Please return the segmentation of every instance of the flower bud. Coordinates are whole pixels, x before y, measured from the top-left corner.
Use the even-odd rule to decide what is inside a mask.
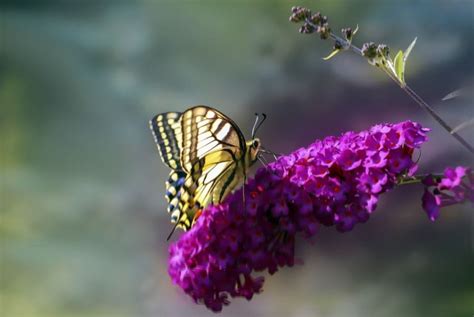
[[[377,55],[377,47],[375,43],[371,42],[367,43],[364,43],[361,50],[363,55],[364,56],[370,59],[372,59],[376,57]]]
[[[351,41],[353,35],[352,28],[348,27],[349,28],[343,28],[341,31],[341,32],[346,40]]]
[[[377,58],[378,57],[387,58],[389,55],[389,47],[387,45],[383,44],[379,44],[376,49]]]

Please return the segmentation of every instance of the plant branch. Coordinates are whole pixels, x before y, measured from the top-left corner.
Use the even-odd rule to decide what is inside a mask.
[[[407,85],[402,88],[417,104],[426,111],[449,133],[460,143],[469,151],[474,155],[474,147],[470,145],[467,141],[458,134],[456,130],[450,127],[435,111],[430,105],[426,102],[414,91]]]
[[[435,178],[440,178],[444,176],[441,174],[420,174],[422,175],[409,176],[403,177],[399,179],[398,178],[397,185],[405,185],[422,183],[422,182],[426,177],[431,176]]]
[[[458,134],[456,129],[454,129],[443,119],[440,116],[433,108],[409,86],[405,83],[403,78],[400,78],[392,72],[393,68],[388,69],[386,61],[389,65],[393,65],[393,62],[389,56],[382,56],[381,60],[383,64],[375,63],[376,66],[380,68],[414,101],[432,117],[441,126],[472,154],[474,154],[474,147],[468,143],[465,139]],[[351,50],[358,55],[363,57],[367,57],[362,49],[353,44],[352,43],[352,37],[349,39],[345,39],[335,34],[328,28],[322,29],[326,32],[326,36],[334,40],[336,44],[335,46],[335,50]],[[304,21],[306,25],[313,29],[306,33],[311,33],[315,30],[321,30],[321,25],[314,24],[312,18],[305,17]],[[412,44],[414,45],[415,40]],[[334,53],[331,57],[335,55]]]

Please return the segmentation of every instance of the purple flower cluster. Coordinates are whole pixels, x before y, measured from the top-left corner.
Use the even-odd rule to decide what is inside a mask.
[[[314,236],[319,225],[334,226],[341,232],[350,231],[355,224],[367,221],[371,212],[375,211],[379,195],[393,188],[399,177],[413,174],[417,166],[412,159],[413,151],[426,141],[426,130],[417,123],[408,121],[396,124],[383,124],[372,127],[369,131],[344,133],[341,137],[329,137],[306,148],[302,148],[287,156],[283,156],[266,168],[259,169],[254,178],[245,185],[245,200],[240,190],[232,193],[219,205],[207,207],[191,230],[187,232],[175,243],[170,246],[169,273],[174,283],[178,285],[196,301],[217,312],[229,303],[229,297],[243,297],[249,299],[262,290],[263,277],[254,277],[251,273],[268,270],[271,275],[281,267],[294,265],[295,234],[299,232],[306,237]]]
[[[474,173],[470,168],[460,166],[456,167],[450,167],[446,168],[442,177],[438,177],[431,175],[428,176],[422,181],[425,186],[424,194],[422,198],[422,205],[431,221],[435,221],[439,215],[440,208],[455,204],[463,203],[469,201],[474,203]]]

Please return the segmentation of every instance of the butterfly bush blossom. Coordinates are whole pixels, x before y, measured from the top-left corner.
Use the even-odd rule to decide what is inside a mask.
[[[366,222],[377,206],[379,196],[394,187],[400,177],[413,175],[417,167],[412,157],[413,152],[427,140],[426,133],[429,131],[416,122],[407,121],[396,124],[380,124],[360,133],[348,132],[339,137],[329,137],[315,142],[306,148],[299,149],[289,155],[280,157],[273,163],[257,171],[255,177],[246,184],[243,199],[241,190],[232,193],[221,204],[207,207],[191,230],[187,232],[176,242],[170,245],[169,272],[173,282],[178,285],[198,303],[203,303],[210,309],[217,312],[227,305],[231,297],[243,297],[249,300],[262,290],[264,278],[253,273],[267,271],[272,275],[281,267],[294,265],[295,234],[300,233],[307,238],[316,235],[319,225],[334,226],[340,232],[350,231],[356,224]],[[456,175],[452,181],[457,184]]]
[[[434,221],[438,218],[440,209],[442,207],[469,201],[474,204],[474,173],[470,168],[460,166],[456,167],[449,167],[445,169],[444,173],[440,178],[429,174],[423,181],[425,188],[424,194],[422,198],[422,205],[430,220]]]

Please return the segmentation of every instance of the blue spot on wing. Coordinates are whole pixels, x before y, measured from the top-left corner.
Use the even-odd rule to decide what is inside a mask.
[[[182,192],[182,188],[184,185],[187,173],[179,170],[173,170],[170,174],[167,184],[167,188],[166,195],[169,203],[168,208],[168,212],[172,213],[176,207],[177,209]]]

